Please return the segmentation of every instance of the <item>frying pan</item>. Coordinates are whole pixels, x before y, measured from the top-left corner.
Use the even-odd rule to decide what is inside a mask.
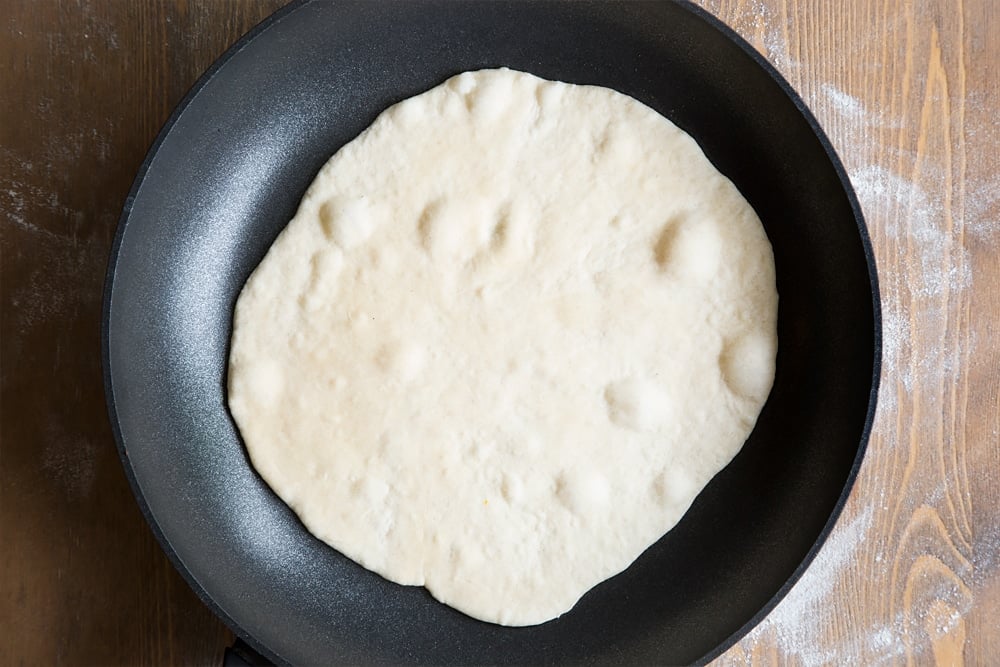
[[[813,117],[783,79],[740,38],[708,14],[687,4],[475,3],[304,3],[293,3],[247,34],[206,73],[170,118],[143,163],[124,208],[111,256],[105,295],[103,343],[106,395],[120,454],[138,501],[166,552],[200,597],[252,647],[278,663],[680,663],[709,661],[731,645],[772,608],[809,564],[839,513],[861,462],[874,410],[880,357],[880,328],[875,265],[859,207],[840,162]],[[514,629],[478,622],[434,601],[422,588],[398,586],[370,573],[312,537],[252,469],[226,406],[225,377],[234,302],[244,282],[288,220],[320,166],[391,104],[428,89],[460,71],[502,66],[528,71],[545,78],[611,87],[645,102],[695,137],[716,167],[733,180],[758,213],[773,245],[780,298],[777,373],[772,393],[742,453],[705,488],[681,523],[621,574],[590,591],[570,613],[540,626]]]

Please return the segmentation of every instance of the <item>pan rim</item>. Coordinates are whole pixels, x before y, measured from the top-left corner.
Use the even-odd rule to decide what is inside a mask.
[[[873,337],[872,376],[866,413],[855,456],[843,488],[827,520],[807,553],[785,582],[748,621],[693,664],[704,665],[721,656],[764,620],[786,596],[813,562],[832,532],[855,486],[869,443],[874,421],[880,383],[883,350],[881,300],[875,255],[861,206],[847,172],[828,137],[801,97],[775,67],[740,35],[713,14],[688,0],[673,0],[674,4],[691,13],[719,32],[742,51],[775,82],[805,120],[826,154],[848,199],[864,256],[872,298]],[[113,286],[124,237],[136,198],[161,147],[191,102],[227,63],[260,35],[313,0],[293,0],[250,29],[217,58],[189,89],[173,110],[147,151],[124,202],[111,246],[103,290],[101,321],[101,362],[106,406],[116,447],[132,492],[146,521],[171,563],[203,603],[241,639],[261,655],[278,664],[289,664],[287,660],[262,643],[239,624],[219,605],[181,560],[162,531],[147,502],[130,460],[117,412],[111,366],[111,319]]]
[[[291,664],[287,660],[264,645],[246,630],[220,606],[182,561],[161,529],[148,504],[130,460],[117,412],[111,366],[111,334],[110,330],[113,287],[122,245],[136,197],[160,148],[180,118],[198,94],[215,76],[219,70],[258,36],[313,0],[294,0],[272,13],[244,34],[218,57],[187,91],[166,120],[147,151],[123,204],[112,243],[104,284],[101,323],[101,356],[106,406],[116,447],[132,492],[147,523],[170,562],[206,607],[241,639],[257,652],[276,664]]]
[[[759,52],[729,26],[709,12],[687,0],[683,0],[680,4],[704,20],[735,44],[774,80],[804,118],[819,141],[833,168],[849,201],[861,243],[869,278],[872,297],[873,337],[872,377],[866,414],[855,457],[847,479],[829,517],[813,544],[800,563],[781,587],[748,621],[714,649],[697,660],[694,664],[705,665],[719,657],[738,642],[765,619],[786,596],[813,562],[832,532],[855,486],[869,443],[875,415],[880,384],[882,359],[882,324],[881,301],[875,254],[861,206],[846,170],[830,140],[816,118],[798,93],[777,69]]]

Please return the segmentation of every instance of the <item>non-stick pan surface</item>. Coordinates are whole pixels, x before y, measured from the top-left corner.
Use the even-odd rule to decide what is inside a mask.
[[[778,75],[740,39],[697,8],[674,4],[314,3],[294,5],[262,24],[220,59],[181,104],[149,153],[127,201],[110,263],[105,306],[104,356],[109,407],[125,468],[147,517],[174,563],[207,603],[250,643],[274,660],[296,663],[678,663],[709,659],[729,645],[766,613],[804,569],[838,514],[863,454],[875,398],[880,350],[877,290],[872,256],[860,212],[842,168],[809,112]],[[701,494],[683,521],[622,574],[590,591],[570,613],[542,626],[514,629],[477,622],[433,600],[423,589],[390,584],[313,538],[253,471],[226,407],[225,378],[233,308],[239,289],[289,218],[320,166],[390,104],[430,88],[460,71],[499,66],[525,70],[549,79],[608,86],[649,104],[695,137],[718,168],[733,180],[759,214],[774,247],[780,303],[777,378],[770,398],[744,451]]]

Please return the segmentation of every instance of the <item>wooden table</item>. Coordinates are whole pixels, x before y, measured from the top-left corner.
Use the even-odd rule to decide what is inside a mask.
[[[992,0],[700,0],[765,54],[804,97],[828,133],[851,174],[871,230],[882,282],[885,329],[883,388],[869,453],[843,517],[816,561],[792,592],[758,628],[720,659],[721,664],[932,663],[996,664],[1000,652],[1000,351],[992,339],[1000,334],[1000,162],[997,158],[1000,4]],[[115,451],[105,413],[98,349],[102,283],[110,242],[125,194],[150,142],[188,86],[236,38],[282,3],[278,1],[4,0],[0,44],[0,210],[2,214],[2,432],[0,452],[0,664],[217,664],[232,635],[201,604],[162,554],[134,503]]]

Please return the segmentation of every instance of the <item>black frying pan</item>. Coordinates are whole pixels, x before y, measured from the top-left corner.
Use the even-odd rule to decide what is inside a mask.
[[[168,555],[205,602],[253,646],[274,660],[296,663],[677,663],[708,660],[732,644],[771,609],[809,563],[843,505],[862,457],[874,408],[880,353],[880,331],[875,266],[859,208],[843,169],[813,117],[777,73],[741,39],[698,8],[675,4],[314,3],[288,7],[251,32],[218,61],[181,103],[154,144],[126,202],[110,262],[104,313],[104,358],[107,398],[120,453],[139,502]],[[225,377],[233,306],[241,286],[293,212],[319,167],[389,105],[432,87],[459,71],[505,65],[551,79],[607,86],[641,99],[694,136],[717,167],[734,181],[760,215],[774,248],[780,301],[777,376],[771,396],[743,452],[702,492],[683,521],[622,574],[590,591],[570,613],[542,626],[514,629],[478,622],[434,601],[422,588],[397,586],[370,573],[312,537],[252,470],[226,406]]]

